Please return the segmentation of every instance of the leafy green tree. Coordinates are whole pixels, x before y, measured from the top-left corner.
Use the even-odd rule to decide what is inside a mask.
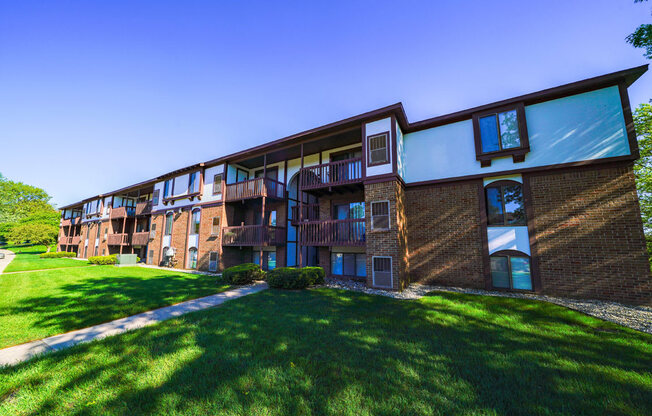
[[[652,104],[646,103],[638,106],[633,115],[638,141],[640,152],[640,159],[635,162],[634,168],[643,224],[648,248],[648,254],[652,257]]]
[[[647,59],[652,59],[652,24],[641,24],[635,31],[626,37],[626,41],[636,48],[644,48],[646,51],[644,55]],[[635,3],[641,3],[648,0],[634,0]]]
[[[48,253],[50,250],[50,246],[55,243],[58,235],[58,227],[49,224],[35,223],[26,223],[24,224],[19,224],[14,226],[9,233],[9,241],[15,244],[29,243],[39,245],[46,245]]]

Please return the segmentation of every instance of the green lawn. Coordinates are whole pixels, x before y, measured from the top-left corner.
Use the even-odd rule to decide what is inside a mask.
[[[20,254],[18,253],[29,254],[38,254],[47,252],[47,247],[43,245],[29,245],[31,244],[24,245],[20,245],[0,245],[0,249],[6,249],[10,250],[15,253]],[[56,251],[56,245],[51,247],[51,251]]]
[[[1,248],[13,251],[16,255],[14,259],[4,270],[5,273],[10,272],[24,271],[70,267],[80,267],[89,266],[89,262],[67,258],[62,258],[40,259],[39,254],[46,252],[46,246],[22,245],[16,246],[2,246]]]
[[[52,270],[37,272],[9,274],[0,274],[0,349],[9,346],[101,323],[190,299],[197,298],[225,290],[228,286],[217,281],[214,276],[209,276],[137,267],[92,266],[92,267]]]
[[[0,372],[0,414],[112,414],[355,415],[472,414],[503,415],[552,415],[652,414],[652,337],[549,304],[525,300],[446,293],[433,295],[418,301],[403,301],[345,291],[320,289],[308,291],[266,291],[229,302],[218,308],[195,313],[143,329],[42,357]]]

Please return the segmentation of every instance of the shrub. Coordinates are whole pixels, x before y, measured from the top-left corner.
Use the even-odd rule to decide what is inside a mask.
[[[301,273],[306,275],[306,278],[310,281],[309,285],[323,284],[325,277],[325,272],[323,268],[319,267],[312,267],[308,266],[301,269]]]
[[[57,258],[72,257],[76,257],[77,254],[73,252],[50,252],[48,253],[44,253],[39,256],[41,258]]]
[[[115,264],[117,260],[116,255],[111,255],[107,256],[93,256],[88,258],[88,261],[93,264],[102,265],[111,265]]]
[[[262,280],[266,274],[261,269],[259,265],[251,263],[245,263],[225,269],[222,275],[227,282],[238,285],[249,284],[256,280]]]

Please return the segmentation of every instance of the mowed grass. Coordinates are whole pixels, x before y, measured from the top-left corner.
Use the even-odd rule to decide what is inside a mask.
[[[39,255],[46,252],[46,246],[20,246],[2,246],[1,248],[10,250],[16,254],[14,258],[4,270],[4,273],[12,272],[25,271],[48,269],[68,267],[82,267],[91,265],[86,261],[76,260],[68,258],[61,258],[41,259]]]
[[[0,348],[6,347],[105,322],[168,305],[224,291],[229,287],[213,276],[190,274],[181,272],[137,267],[93,266],[88,267],[8,274],[0,274]]]
[[[0,413],[9,415],[38,414],[124,415],[129,414],[200,415],[404,415],[423,414],[550,415],[652,414],[651,336],[614,325],[554,305],[526,300],[441,293],[413,302],[330,289],[304,291],[266,291],[228,302],[218,308],[194,313],[133,332],[82,345],[0,371]]]

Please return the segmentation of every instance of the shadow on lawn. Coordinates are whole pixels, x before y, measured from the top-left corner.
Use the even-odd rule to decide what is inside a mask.
[[[229,303],[218,309],[195,313],[167,323],[55,354],[0,373],[15,378],[15,388],[33,392],[43,388],[43,375],[73,366],[77,375],[58,387],[35,408],[32,414],[61,411],[76,414],[201,413],[258,414],[441,414],[464,413],[530,414],[650,414],[650,337],[630,331],[594,334],[595,320],[555,307],[538,309],[527,302],[512,299],[484,302],[455,294],[441,294],[419,301],[407,302],[349,292],[330,290],[291,292],[270,290]],[[76,401],[80,396],[96,403],[88,407]],[[29,371],[32,365],[40,365],[40,371]]]
[[[26,298],[9,307],[0,307],[0,316],[6,314],[35,314],[38,318],[32,326],[51,329],[58,333],[66,332],[105,322],[190,299],[210,295],[227,286],[216,282],[216,278],[202,275],[178,275],[162,274],[144,277],[93,277],[81,282],[62,285],[56,294]]]

